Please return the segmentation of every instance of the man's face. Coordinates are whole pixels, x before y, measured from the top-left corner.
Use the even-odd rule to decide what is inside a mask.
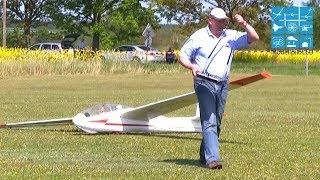
[[[215,19],[214,17],[210,17],[208,21],[211,28],[212,29],[217,30],[221,30],[225,29],[227,24],[228,24],[228,19]]]

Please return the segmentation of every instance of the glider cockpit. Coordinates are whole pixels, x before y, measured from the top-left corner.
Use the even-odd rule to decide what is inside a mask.
[[[102,113],[105,113],[120,110],[130,108],[129,106],[117,104],[109,103],[105,103],[107,104],[100,104],[90,107],[86,109],[81,112],[83,114],[87,117],[98,115]]]

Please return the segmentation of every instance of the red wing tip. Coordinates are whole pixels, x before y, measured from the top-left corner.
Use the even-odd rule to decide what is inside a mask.
[[[272,77],[270,73],[268,72],[262,72],[261,75],[262,76],[265,78],[271,78]]]
[[[6,128],[8,126],[5,124],[0,124],[0,128]]]

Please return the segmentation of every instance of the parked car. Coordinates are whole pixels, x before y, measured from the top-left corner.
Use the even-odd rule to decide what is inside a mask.
[[[44,43],[38,43],[33,45],[28,49],[33,50],[42,50],[57,51],[62,51],[62,47],[61,43],[56,43],[46,42]]]
[[[141,62],[164,62],[165,60],[165,59],[162,53],[158,50],[154,48],[145,46],[146,45],[123,45],[113,49],[117,52],[124,52],[128,61],[135,60]]]
[[[39,43],[35,44],[28,48],[31,50],[41,50],[56,51],[60,51],[60,53],[63,49],[72,50],[74,49],[73,44],[78,38],[81,35],[77,34],[69,34],[65,36],[61,42],[62,43],[52,42],[47,42]]]

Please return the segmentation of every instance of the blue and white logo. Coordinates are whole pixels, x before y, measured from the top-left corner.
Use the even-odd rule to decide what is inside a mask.
[[[286,48],[299,48],[299,37],[296,35],[290,35],[286,37]]]
[[[302,20],[309,21],[313,21],[313,8],[309,7],[300,7],[300,19]]]
[[[313,48],[313,40],[312,36],[308,35],[301,35],[299,40],[300,46],[300,48],[304,48],[311,49]]]
[[[300,34],[313,34],[313,21],[301,21],[300,24]]]
[[[276,21],[283,20],[284,18],[285,11],[285,7],[272,7],[272,16],[271,14],[272,20]]]
[[[271,48],[274,49],[313,49],[313,13],[314,11],[312,7],[283,7],[277,6],[272,8],[272,12],[271,16],[272,20],[272,29]]]
[[[276,21],[272,23],[272,34],[284,34],[286,31],[286,27],[284,23],[284,21]]]
[[[286,20],[293,21],[291,20],[295,21],[298,21],[299,19],[299,15],[300,15],[299,11],[299,7],[286,7],[285,10],[285,15],[284,15]]]
[[[274,49],[285,49],[285,41],[284,36],[280,36],[274,35],[273,37],[272,35],[271,44],[271,48]]]
[[[286,21],[286,32],[284,33],[289,34],[298,34],[300,30],[299,23],[299,21]]]

